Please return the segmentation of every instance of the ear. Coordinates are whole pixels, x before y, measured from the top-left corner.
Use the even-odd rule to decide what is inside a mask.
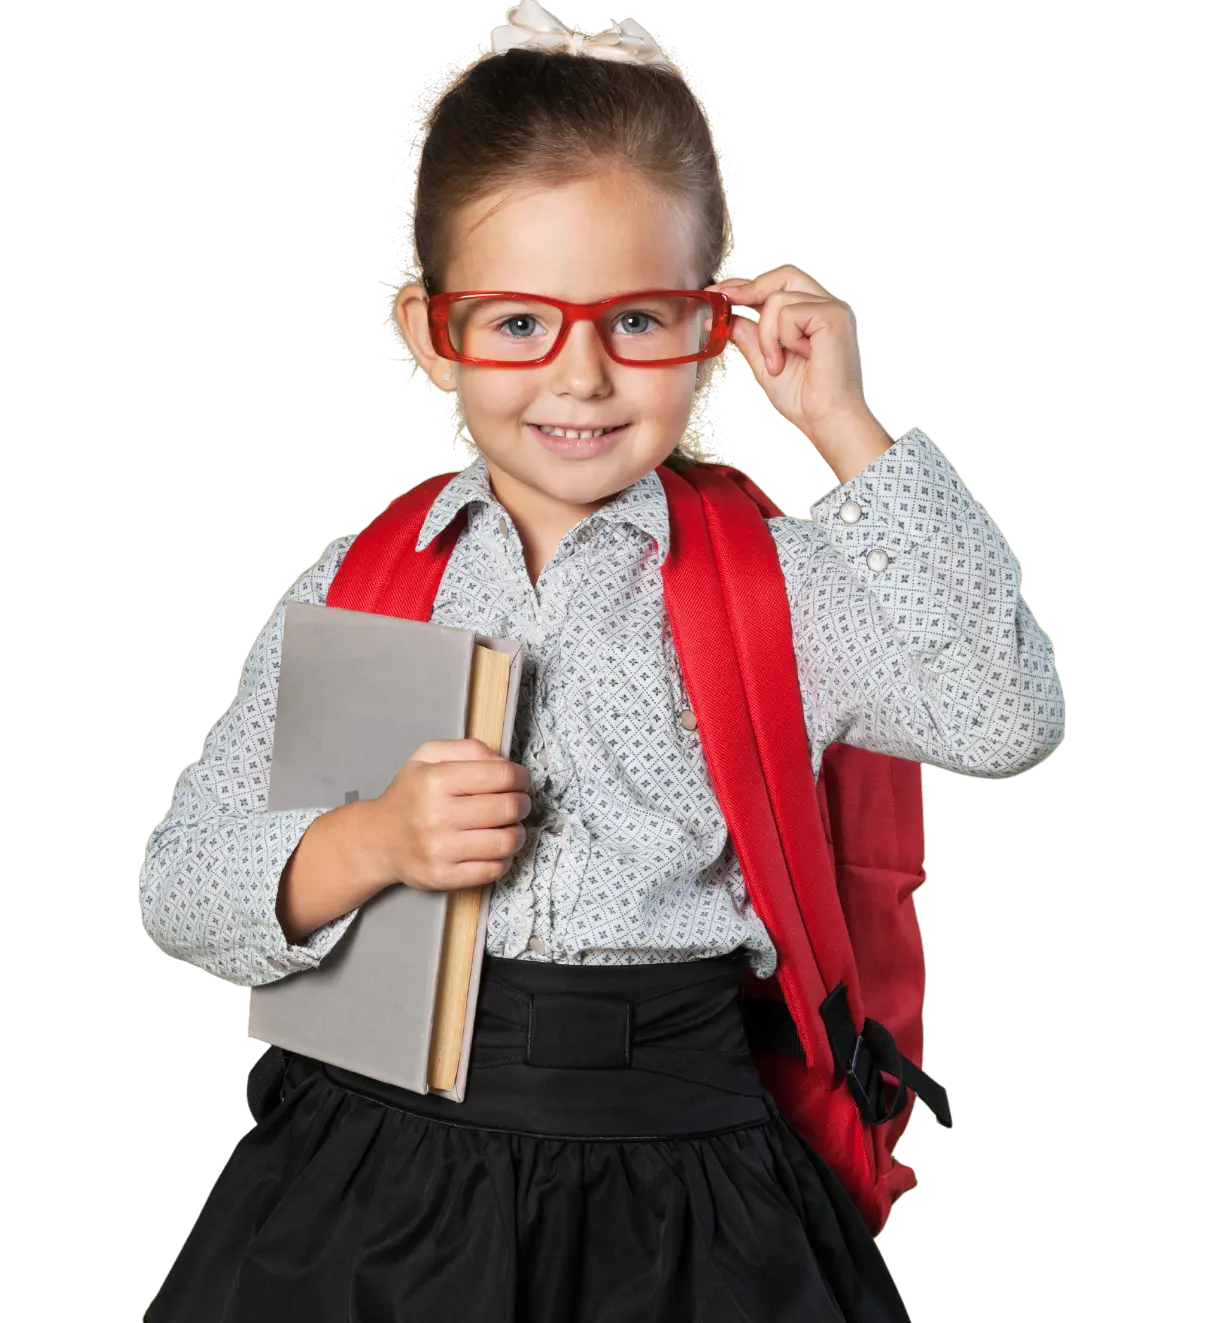
[[[455,393],[456,387],[455,363],[437,354],[432,343],[427,316],[428,296],[422,285],[413,283],[400,288],[393,303],[392,316],[408,348],[420,366],[439,389]]]

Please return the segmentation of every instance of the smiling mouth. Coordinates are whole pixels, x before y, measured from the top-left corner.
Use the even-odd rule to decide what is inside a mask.
[[[622,429],[626,424],[588,429],[579,429],[562,427],[554,425],[529,424],[545,435],[574,440],[591,439]]]

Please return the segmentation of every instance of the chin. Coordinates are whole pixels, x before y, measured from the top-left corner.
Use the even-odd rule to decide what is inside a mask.
[[[590,471],[579,471],[567,474],[551,475],[545,472],[538,480],[540,487],[548,494],[569,503],[587,505],[608,499],[641,477],[646,470],[630,472],[625,467],[607,466],[592,467]]]

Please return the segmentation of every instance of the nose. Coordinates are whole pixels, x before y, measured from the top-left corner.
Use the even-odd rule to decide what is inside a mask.
[[[593,395],[608,381],[608,365],[611,361],[601,342],[595,326],[590,320],[583,319],[576,322],[570,327],[562,347],[550,367],[554,374],[553,387],[557,392],[579,395]]]

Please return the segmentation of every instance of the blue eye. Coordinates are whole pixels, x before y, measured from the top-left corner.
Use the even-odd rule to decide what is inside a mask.
[[[500,329],[516,322],[536,324],[536,319],[529,314],[517,314],[502,320],[498,325],[496,329]],[[514,336],[508,338],[530,338],[532,337],[524,335]]]
[[[616,326],[620,326],[623,323],[631,321],[635,319],[643,319],[657,323],[657,319],[651,314],[644,311],[631,310],[625,312],[617,319]],[[626,330],[625,335],[632,333],[640,334],[641,331],[633,332]]]

